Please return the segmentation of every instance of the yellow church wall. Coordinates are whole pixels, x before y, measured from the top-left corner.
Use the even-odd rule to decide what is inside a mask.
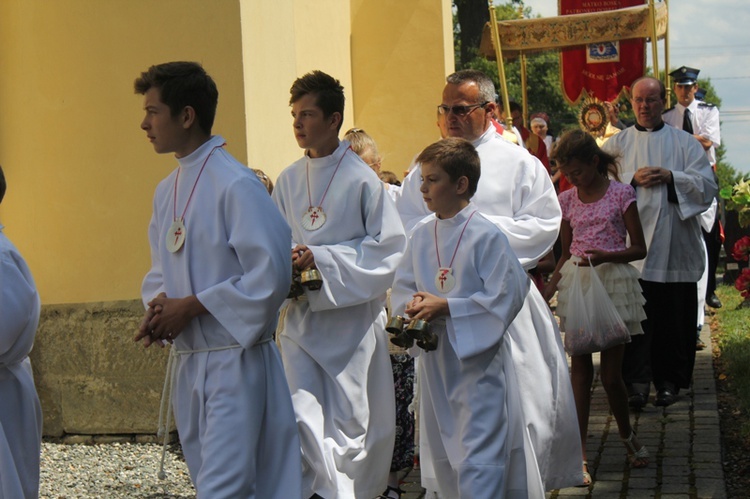
[[[382,169],[392,171],[400,177],[415,156],[426,146],[440,138],[436,123],[436,107],[440,103],[446,76],[454,71],[451,0],[417,0],[406,2],[398,0],[352,0],[352,57],[355,125],[367,131],[375,140],[383,157]]]
[[[313,70],[320,70],[338,79],[345,88],[346,102],[343,128],[351,125],[353,121],[351,68],[353,63],[350,48],[350,13],[348,0],[279,0],[272,3],[253,0],[242,0],[243,47],[247,124],[247,155],[251,166],[263,169],[273,180],[287,166],[300,157],[302,153],[294,139],[289,104],[289,89],[295,79]]]
[[[139,0],[117,1],[85,0],[3,0],[0,6],[0,158],[9,186],[0,214],[6,232],[29,262],[44,304],[106,301],[138,298],[141,280],[150,263],[147,234],[155,186],[176,166],[172,155],[156,155],[139,126],[143,116],[142,97],[133,93],[133,80],[151,65],[172,60],[199,60],[218,83],[220,95],[215,131],[227,138],[228,148],[241,162],[247,159],[239,2],[235,0]]]
[[[282,0],[272,3],[243,0],[241,4],[243,27],[243,50],[248,139],[248,157],[250,165],[262,169],[273,178],[302,154],[293,137],[289,105],[289,89],[294,79],[314,69],[319,69],[339,79],[345,88],[346,104],[342,133],[353,126],[364,128],[376,139],[384,156],[384,167],[400,174],[419,150],[438,138],[435,109],[439,103],[445,76],[454,71],[451,0],[417,0],[406,2],[399,0]]]

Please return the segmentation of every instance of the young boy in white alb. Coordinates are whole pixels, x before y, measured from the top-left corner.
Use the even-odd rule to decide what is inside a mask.
[[[146,344],[171,342],[173,399],[176,424],[188,468],[199,498],[300,498],[301,466],[298,438],[291,401],[279,353],[273,339],[279,308],[289,290],[291,260],[289,256],[290,231],[255,173],[238,162],[224,148],[224,138],[210,135],[219,95],[212,78],[195,62],[174,62],[152,66],[135,81],[135,92],[144,95],[145,117],[141,125],[157,153],[174,153],[179,166],[157,186],[149,231],[152,265],[142,284],[142,297],[147,309],[135,340]]]
[[[530,281],[501,230],[483,216],[470,201],[476,190],[480,174],[480,159],[471,143],[461,138],[449,138],[430,145],[420,155],[423,200],[435,215],[415,230],[403,262],[397,272],[392,293],[393,313],[428,321],[432,332],[438,336],[437,350],[419,353],[420,407],[420,458],[423,487],[445,498],[544,498],[544,487],[528,437],[512,355],[512,342],[506,330],[523,306]]]

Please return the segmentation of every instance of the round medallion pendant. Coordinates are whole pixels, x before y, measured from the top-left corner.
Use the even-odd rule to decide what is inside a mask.
[[[178,252],[183,247],[186,236],[186,229],[182,219],[175,219],[167,232],[166,241],[166,246],[169,252],[174,253]]]
[[[301,222],[302,227],[306,230],[310,231],[314,231],[319,229],[325,224],[326,220],[326,216],[324,212],[321,207],[310,207],[307,211],[302,217]]]
[[[438,291],[442,293],[449,293],[455,286],[456,282],[452,272],[453,272],[451,268],[440,268],[438,272],[435,277],[435,285]]]

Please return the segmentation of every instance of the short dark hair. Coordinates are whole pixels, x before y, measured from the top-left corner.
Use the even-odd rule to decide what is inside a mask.
[[[210,135],[214,122],[218,100],[218,90],[215,83],[199,63],[179,61],[153,65],[138,78],[134,82],[135,93],[144,95],[150,88],[159,88],[161,101],[168,106],[173,117],[178,115],[187,105],[194,109],[199,126],[204,133]]]
[[[559,167],[568,163],[573,160],[578,160],[584,163],[589,164],[594,161],[594,157],[598,157],[597,171],[604,176],[611,175],[614,179],[619,181],[618,166],[618,157],[610,154],[601,149],[596,142],[596,139],[587,132],[580,129],[573,129],[566,132],[554,143],[549,155],[550,161]]]
[[[468,180],[468,193],[471,198],[476,192],[481,172],[480,158],[473,145],[468,141],[462,138],[450,137],[434,143],[423,150],[417,158],[417,162],[422,164],[427,163],[440,166],[449,176],[452,182],[457,182],[460,177],[465,176]]]
[[[342,118],[338,126],[339,131],[343,122],[343,116],[345,103],[344,88],[337,79],[319,70],[314,70],[295,80],[290,89],[291,96],[289,103],[291,105],[304,96],[308,94],[313,94],[316,98],[316,104],[323,112],[324,117],[328,118],[334,113],[338,112]]]
[[[2,166],[0,166],[0,203],[2,203],[2,201],[6,192],[7,186],[4,174],[2,168]]]

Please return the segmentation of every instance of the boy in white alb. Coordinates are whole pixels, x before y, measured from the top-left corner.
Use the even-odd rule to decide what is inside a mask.
[[[40,316],[40,298],[28,266],[16,248],[3,233],[0,224],[0,498],[37,498],[39,492],[40,458],[42,431],[42,415],[40,402],[35,388],[31,364],[28,356],[32,348]],[[6,189],[5,177],[0,167],[0,202],[2,202]]]
[[[420,399],[420,453],[423,486],[445,498],[544,498],[544,486],[526,428],[512,353],[513,343],[506,330],[524,305],[530,282],[502,231],[480,213],[470,200],[476,190],[480,174],[480,158],[470,142],[459,138],[448,138],[427,147],[420,155],[423,198],[434,216],[415,230],[403,262],[397,272],[391,297],[394,314],[406,313],[410,318],[427,320],[438,339],[437,350],[419,353]]]
[[[289,302],[283,328],[279,336],[285,369],[290,387],[300,435],[303,458],[303,497],[346,498],[372,498],[385,489],[395,433],[393,381],[387,345],[385,295],[406,247],[406,237],[394,205],[377,176],[349,147],[349,143],[338,139],[344,108],[343,88],[333,77],[315,70],[296,80],[291,89],[291,103],[295,138],[306,155],[281,172],[272,197],[292,229],[292,259],[297,270],[317,269],[322,277],[322,287],[317,290],[307,289],[301,298]]]
[[[142,296],[147,309],[135,340],[150,344],[172,343],[169,375],[173,382],[175,419],[186,461],[199,498],[299,498],[301,494],[301,463],[298,438],[290,395],[278,351],[272,339],[278,310],[290,288],[289,230],[255,173],[238,162],[223,149],[224,138],[210,135],[218,99],[216,84],[198,63],[175,62],[152,66],[135,81],[135,92],[144,95],[145,117],[141,125],[158,153],[174,153],[180,165],[155,189],[153,217],[148,231],[153,265],[143,281]]]

